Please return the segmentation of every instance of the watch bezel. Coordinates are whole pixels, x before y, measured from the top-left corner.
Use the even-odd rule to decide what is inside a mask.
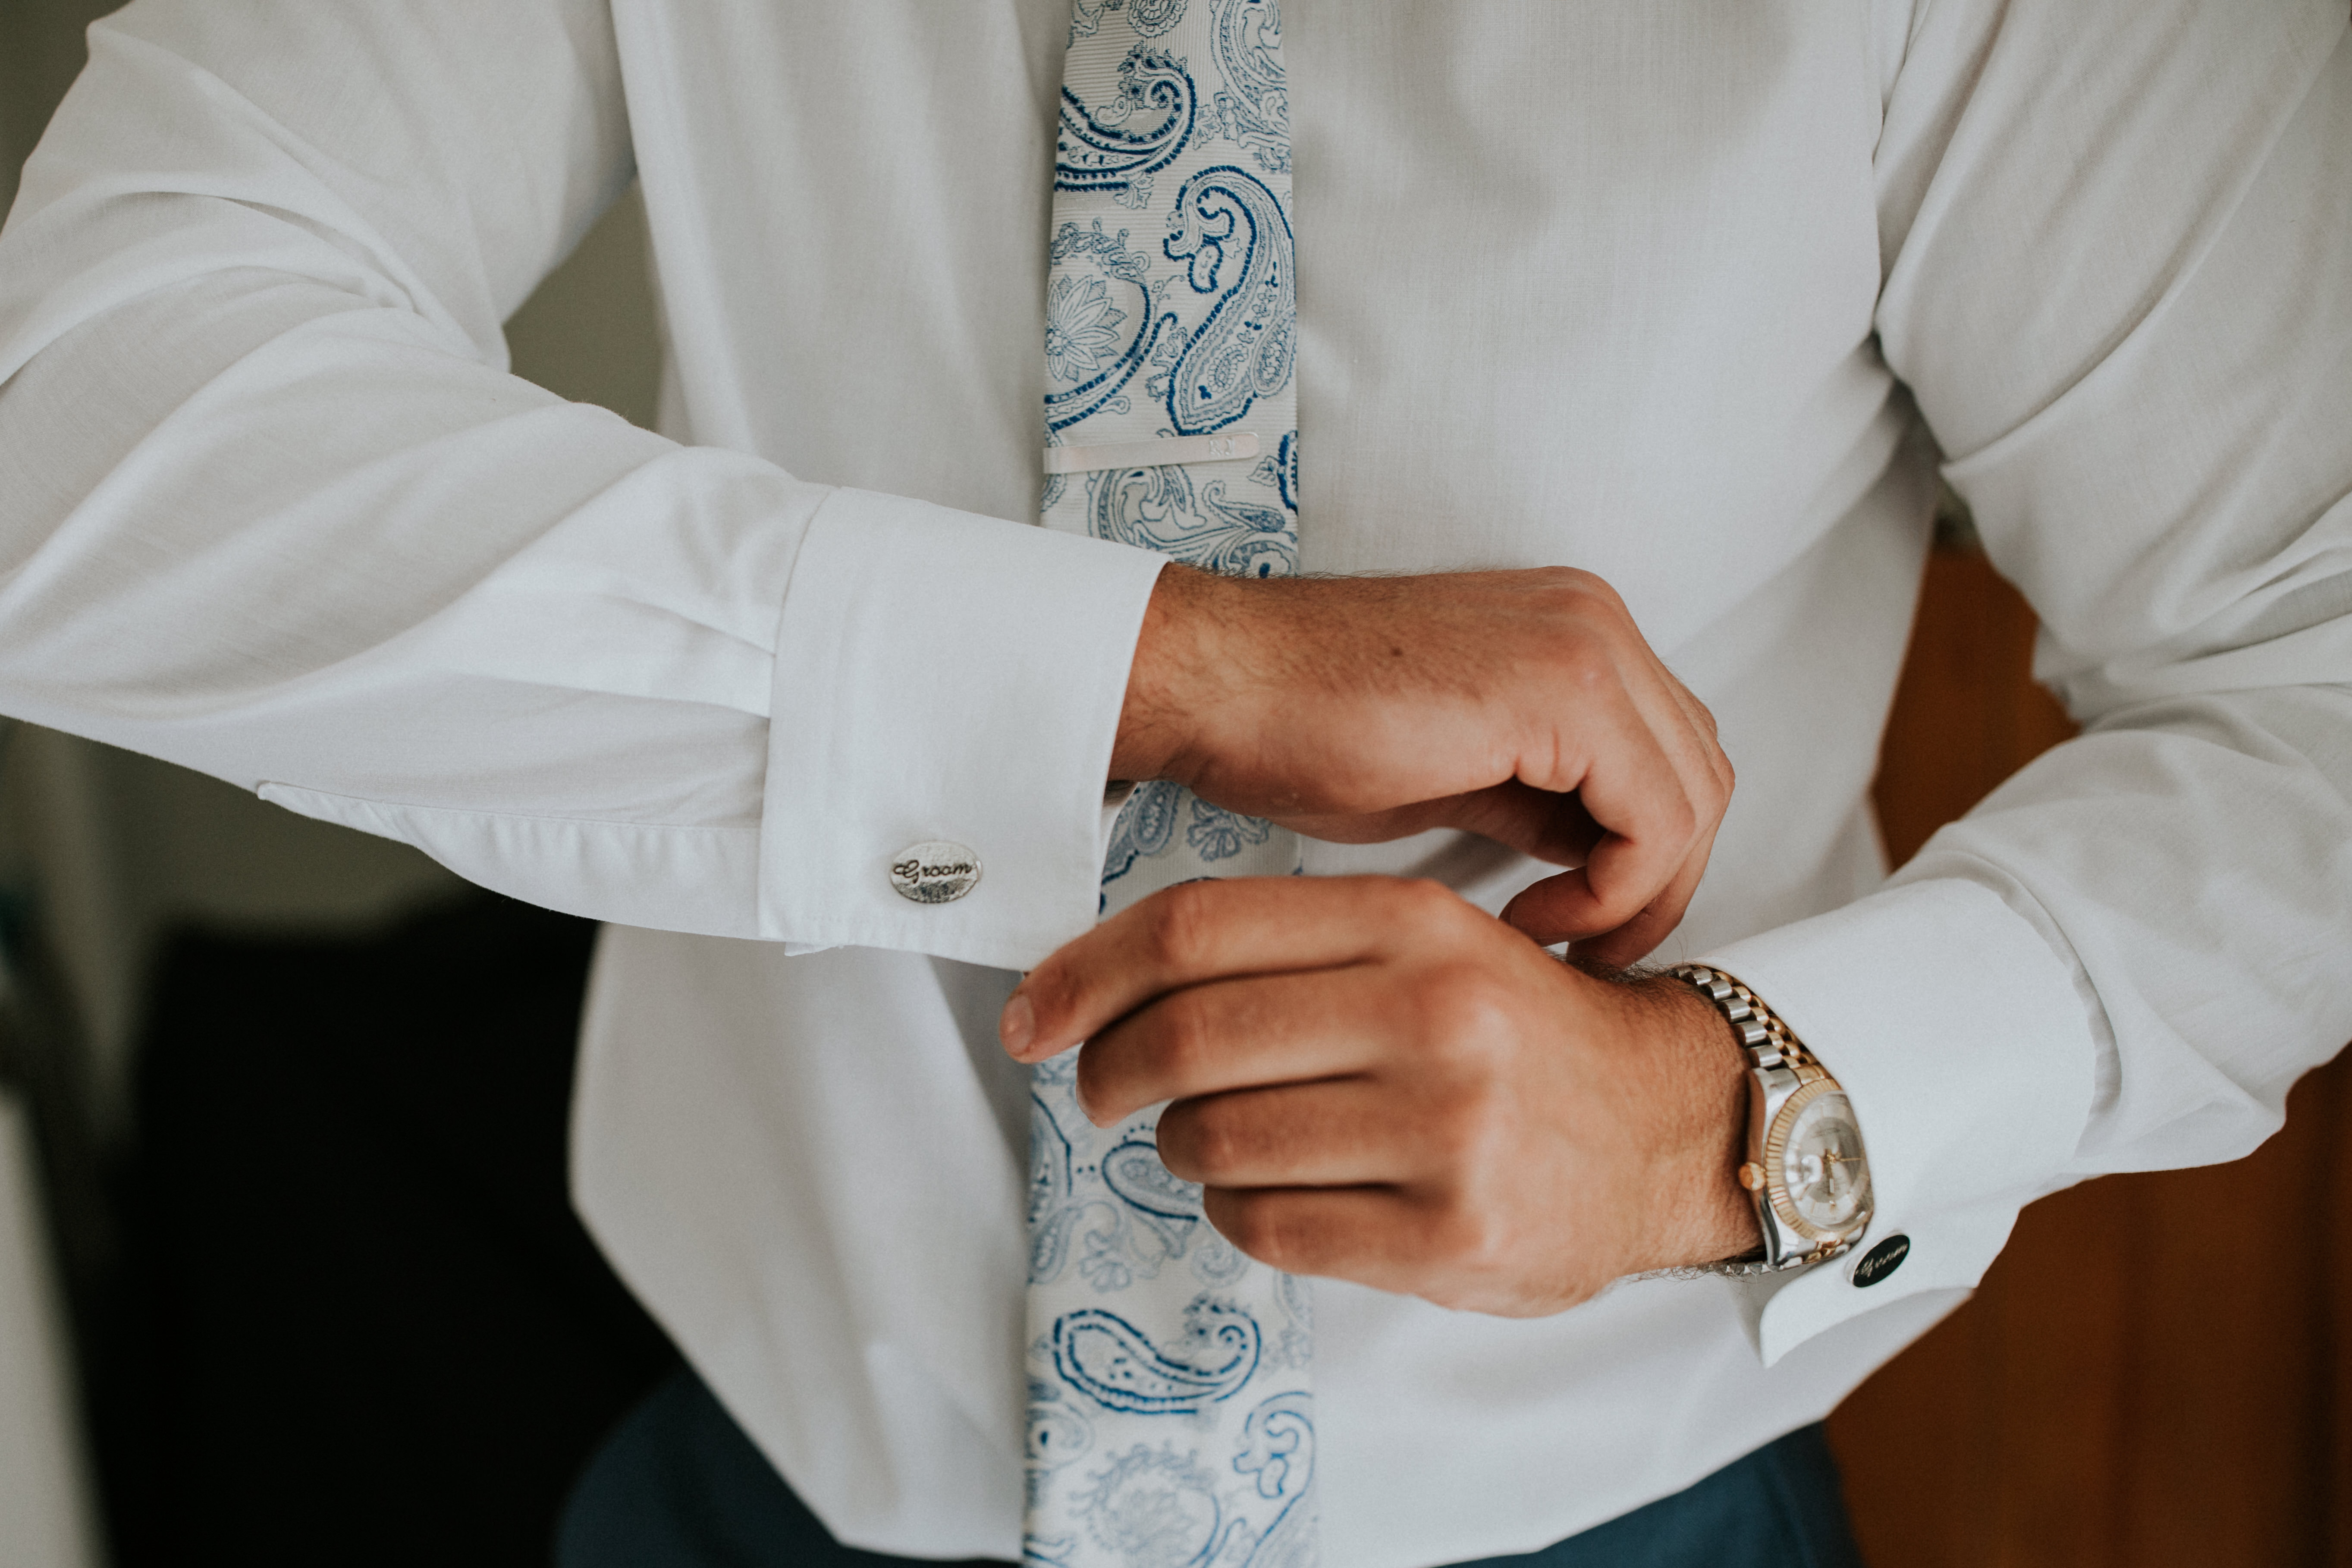
[[[1763,1194],[1780,1225],[1808,1241],[1820,1243],[1846,1241],[1867,1227],[1875,1205],[1867,1198],[1854,1220],[1843,1228],[1827,1229],[1803,1219],[1786,1187],[1784,1161],[1788,1140],[1800,1115],[1811,1103],[1832,1093],[1843,1096],[1845,1092],[1834,1078],[1825,1075],[1801,1085],[1783,1100],[1773,1113],[1762,1141],[1759,1162],[1764,1173]],[[1863,1152],[1864,1174],[1868,1173],[1866,1145]],[[1859,1139],[1858,1118],[1853,1124]]]

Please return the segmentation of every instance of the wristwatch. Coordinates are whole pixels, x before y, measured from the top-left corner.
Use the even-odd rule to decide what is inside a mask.
[[[1873,1213],[1870,1174],[1858,1122],[1844,1090],[1789,1028],[1755,994],[1735,977],[1708,966],[1685,963],[1667,971],[1706,995],[1733,1026],[1750,1066],[1750,1111],[1747,1159],[1737,1171],[1741,1184],[1753,1196],[1763,1242],[1759,1253],[1695,1268],[1688,1272],[1742,1275],[1769,1273],[1810,1266],[1846,1252],[1866,1229]]]

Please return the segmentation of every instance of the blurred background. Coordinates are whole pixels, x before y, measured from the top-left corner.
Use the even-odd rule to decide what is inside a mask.
[[[296,816],[210,777],[70,736],[0,720],[0,1568],[313,1564],[545,1564],[553,1511],[596,1440],[673,1363],[672,1349],[609,1275],[567,1206],[563,1150],[574,1030],[593,927],[477,891],[407,847]],[[651,424],[658,364],[640,205],[631,193],[508,326],[517,371],[551,389]],[[83,28],[114,0],[0,0],[0,209],[15,197],[18,168],[84,60]]]
[[[592,928],[471,889],[410,848],[281,812],[219,781],[68,736],[0,720],[0,1568],[312,1563],[331,1539],[341,1563],[542,1564],[562,1491],[605,1427],[671,1365],[674,1352],[606,1272],[566,1205],[562,1151],[574,1029]],[[2285,1133],[2234,1166],[2101,1181],[2035,1205],[1976,1299],[1849,1399],[1831,1424],[1872,1568],[2352,1564],[2352,1072],[2343,1058],[2297,1089]],[[2071,727],[2029,675],[2032,615],[1986,563],[1956,504],[1942,521],[1877,785],[1881,820],[1896,861]],[[658,367],[641,208],[632,192],[508,324],[518,374],[650,424]],[[103,0],[0,0],[0,203],[83,58],[82,31]]]

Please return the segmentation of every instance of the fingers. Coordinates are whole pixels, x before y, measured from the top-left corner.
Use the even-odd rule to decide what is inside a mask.
[[[1573,793],[1540,789],[1513,777],[1478,789],[1380,812],[1339,816],[1306,814],[1277,816],[1277,821],[1310,837],[1336,843],[1387,843],[1435,828],[1451,828],[1474,833],[1555,865],[1580,865],[1603,833]]]
[[[1575,942],[1575,951],[1615,969],[1629,968],[1660,945],[1680,922],[1704,875],[1717,833],[1711,826],[1663,894],[1622,925],[1601,935]]]
[[[1735,778],[1717,742],[1712,714],[1642,646],[1648,667],[1628,681],[1628,696],[1647,733],[1623,728],[1595,758],[1579,790],[1579,801],[1602,832],[1578,869],[1538,884],[1515,900],[1504,918],[1542,943],[1575,939],[1612,963],[1630,963],[1656,945],[1678,923],[1701,878]]]
[[[1660,666],[1663,683],[1685,725],[1678,731],[1677,766],[1697,810],[1700,829],[1664,889],[1622,924],[1597,934],[1565,929],[1538,940],[1548,942],[1574,937],[1580,952],[1618,968],[1632,965],[1660,944],[1681,921],[1702,879],[1736,782],[1732,766],[1719,745],[1713,714],[1677,679]]]
[[[1329,1078],[1370,1069],[1390,1047],[1398,1009],[1366,1005],[1369,993],[1381,989],[1379,979],[1360,965],[1223,981],[1175,991],[1092,1036],[1080,1060],[1077,1088],[1081,1103],[1097,1124],[1108,1125],[1150,1105],[1267,1085]]]
[[[1022,1061],[1040,1061],[1085,1039],[1160,994],[1213,980],[1311,968],[1337,967],[1381,956],[1406,931],[1426,931],[1428,921],[1481,916],[1453,894],[1432,884],[1370,877],[1339,879],[1263,878],[1197,882],[1168,889],[1139,902],[1057,950],[1026,977],[1004,1010],[999,1031],[1008,1051]]]
[[[1516,779],[1443,803],[1445,809],[1430,826],[1444,826],[1472,832],[1551,864],[1571,867],[1582,866],[1605,833],[1576,794],[1541,790]]]
[[[1513,1240],[1504,1221],[1491,1206],[1465,1205],[1403,1188],[1382,1186],[1209,1189],[1204,1194],[1204,1212],[1213,1226],[1244,1254],[1286,1272],[1342,1279],[1399,1294],[1415,1294],[1446,1307],[1521,1316],[1530,1310],[1501,1280]]]
[[[1203,1194],[1204,1212],[1212,1226],[1247,1256],[1289,1273],[1344,1278],[1381,1289],[1415,1279],[1415,1241],[1425,1222],[1419,1207],[1397,1189],[1373,1186],[1347,1188],[1248,1189],[1211,1188]]]
[[[1333,1186],[1399,1183],[1435,1173],[1434,1155],[1423,1146],[1411,1110],[1395,1091],[1366,1078],[1350,1078],[1253,1089],[1178,1101],[1160,1116],[1156,1135],[1163,1162],[1178,1177],[1217,1187]]]
[[[1542,944],[1572,940],[1575,952],[1612,968],[1628,968],[1657,948],[1679,923],[1703,877],[1716,834],[1710,829],[1660,896],[1623,924],[1597,935],[1583,935],[1574,928],[1574,910],[1563,909],[1562,887],[1575,872],[1543,879],[1517,894],[1502,911],[1503,920]]]
[[[1591,891],[1591,868],[1573,869],[1535,883],[1514,897],[1502,911],[1502,919],[1544,946],[1570,941],[1578,952],[1616,968],[1629,967],[1658,946],[1680,922],[1704,875],[1716,832],[1710,827],[1655,897],[1621,922],[1609,926],[1594,912],[1603,902]]]

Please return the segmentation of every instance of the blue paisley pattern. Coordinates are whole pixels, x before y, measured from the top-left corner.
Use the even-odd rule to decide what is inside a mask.
[[[1171,845],[1186,794],[1180,785],[1165,781],[1150,781],[1139,785],[1123,805],[1116,821],[1104,871],[1106,882],[1115,880],[1131,869],[1139,858],[1160,856]]]
[[[1182,468],[1171,466],[1102,470],[1089,477],[1087,500],[1088,531],[1093,536],[1154,550],[1204,571],[1235,576],[1288,576],[1295,573],[1297,552],[1296,524],[1285,507],[1226,500],[1223,480],[1210,480],[1197,487]]]
[[[1259,1363],[1261,1331],[1255,1320],[1234,1305],[1203,1294],[1186,1305],[1181,1340],[1173,1352],[1156,1348],[1144,1333],[1114,1313],[1092,1307],[1066,1312],[1055,1321],[1051,1333],[1055,1363],[1066,1382],[1106,1408],[1144,1414],[1197,1414],[1207,1405],[1227,1399],[1245,1386]]]
[[[1192,822],[1187,828],[1186,841],[1205,864],[1229,860],[1244,854],[1250,847],[1266,844],[1275,830],[1272,825],[1265,820],[1234,814],[1196,799],[1192,802]]]
[[[1080,39],[1094,37],[1101,28],[1104,12],[1125,12],[1127,25],[1144,38],[1162,35],[1182,19],[1189,0],[1074,0],[1069,42],[1075,46]]]
[[[1296,430],[1283,435],[1275,453],[1263,459],[1252,472],[1251,478],[1255,482],[1276,489],[1284,507],[1295,513],[1297,509],[1297,464]]]
[[[1213,25],[1216,59],[1224,85],[1213,100],[1218,130],[1228,139],[1248,150],[1255,162],[1269,174],[1286,174],[1290,170],[1290,133],[1286,79],[1279,51],[1280,20],[1277,0],[1217,0]]]
[[[1165,1219],[1192,1224],[1202,1218],[1198,1188],[1174,1176],[1160,1160],[1155,1144],[1131,1140],[1116,1147],[1099,1166],[1107,1186],[1130,1208]]]
[[[1176,315],[1162,309],[1166,280],[1150,278],[1145,259],[1129,248],[1127,230],[1106,236],[1098,218],[1085,231],[1074,224],[1064,224],[1049,247],[1049,259],[1055,263],[1083,262],[1060,270],[1049,287],[1046,353],[1049,380],[1060,379],[1055,364],[1067,326],[1055,320],[1058,290],[1085,289],[1088,283],[1103,286],[1106,299],[1131,302],[1109,325],[1133,319],[1137,328],[1123,348],[1100,371],[1064,390],[1050,390],[1045,399],[1048,432],[1059,432],[1100,414],[1125,415],[1133,411],[1125,387],[1154,354],[1164,333],[1178,327]]]
[[[1214,298],[1207,315],[1189,335],[1165,383],[1165,403],[1174,429],[1182,434],[1206,433],[1234,425],[1248,414],[1255,401],[1279,394],[1290,384],[1297,343],[1292,232],[1282,205],[1262,182],[1235,166],[1208,168],[1190,177],[1179,193],[1164,252],[1171,259],[1189,262],[1185,277],[1194,293]]]
[[[1150,176],[1171,164],[1191,140],[1198,110],[1196,85],[1183,65],[1161,50],[1139,46],[1120,61],[1116,95],[1107,103],[1090,107],[1069,87],[1063,89],[1055,175],[1055,190],[1126,192],[1140,181],[1148,197]]]
[[[1298,571],[1296,296],[1288,109],[1274,0],[1074,0],[1055,157],[1043,363],[1045,440],[1061,447],[1122,447],[1215,432],[1256,438],[1252,457],[1215,462],[1078,468],[1048,480],[1041,506],[1046,525],[1153,551],[1204,571],[1236,576],[1290,576]],[[1311,1289],[1241,1254],[1206,1222],[1200,1187],[1173,1175],[1158,1155],[1156,1110],[1097,1129],[1077,1106],[1074,1055],[1033,1068],[1030,1141],[1024,1562],[1054,1568],[1316,1568]],[[1112,824],[1100,904],[1110,914],[1159,889],[1208,877],[1296,874],[1296,837],[1159,780],[1134,788]]]

